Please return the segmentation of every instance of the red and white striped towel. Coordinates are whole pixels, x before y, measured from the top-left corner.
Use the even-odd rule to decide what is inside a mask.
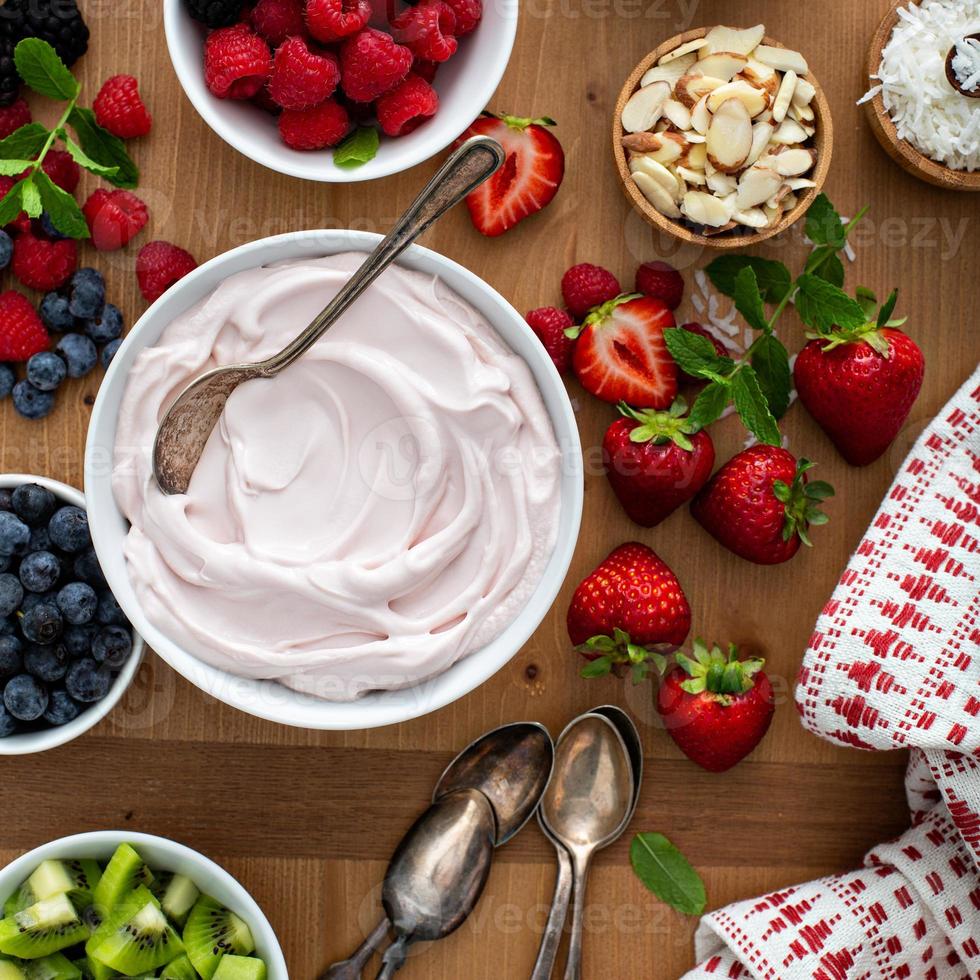
[[[823,879],[729,906],[704,917],[695,938],[700,965],[683,980],[750,977],[762,980],[978,980],[980,976],[980,368],[918,439],[817,623],[802,666],[796,697],[804,726],[837,744],[868,750],[911,749],[906,785],[913,826],[901,839],[872,849],[860,871]]]

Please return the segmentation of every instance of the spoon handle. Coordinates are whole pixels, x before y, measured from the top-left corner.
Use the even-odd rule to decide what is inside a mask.
[[[583,926],[586,908],[585,904],[587,883],[590,862],[588,857],[576,859],[574,866],[574,884],[572,929],[567,958],[564,980],[580,980],[582,967]]]
[[[384,956],[381,970],[377,975],[376,980],[389,980],[405,963],[411,940],[405,936],[400,936],[388,949]]]
[[[388,934],[388,921],[385,917],[364,941],[358,949],[349,959],[331,965],[320,980],[360,980],[363,969],[373,954],[380,946]]]
[[[542,938],[537,959],[530,980],[550,980],[560,944],[572,891],[573,875],[571,859],[564,846],[554,843],[558,862],[554,895],[548,920]]]
[[[497,141],[485,136],[476,136],[465,141],[446,161],[393,228],[326,307],[298,337],[283,350],[264,363],[266,377],[274,375],[310,349],[377,277],[419,236],[456,204],[493,174],[505,160],[505,152]]]

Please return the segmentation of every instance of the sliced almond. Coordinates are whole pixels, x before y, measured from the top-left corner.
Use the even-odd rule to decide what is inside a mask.
[[[679,79],[689,72],[697,60],[696,55],[692,53],[675,59],[666,64],[661,64],[653,67],[646,72],[639,83],[641,87],[660,81],[666,81],[673,87]]]
[[[793,104],[799,107],[807,106],[811,104],[816,95],[816,88],[809,80],[799,78],[793,98]]]
[[[685,154],[683,162],[685,166],[697,170],[705,170],[708,165],[708,159],[706,143],[698,143],[694,144],[689,144]]]
[[[757,229],[765,228],[769,225],[769,220],[764,210],[760,208],[753,208],[746,210],[736,210],[733,215],[733,220],[745,226]]]
[[[760,45],[754,50],[754,58],[761,63],[777,70],[785,72],[791,70],[800,75],[808,74],[809,70],[808,65],[803,55],[798,52],[789,49]]]
[[[679,219],[682,215],[680,210],[666,189],[646,173],[641,171],[633,174],[634,182],[644,196],[658,212],[671,219]]]
[[[686,131],[691,129],[691,110],[680,102],[673,99],[669,99],[664,103],[663,110],[664,115],[679,131]]]
[[[775,128],[770,122],[760,121],[754,124],[753,129],[753,137],[752,146],[748,156],[745,162],[745,166],[750,166],[758,161],[767,148],[774,132]]]
[[[688,146],[685,140],[678,134],[670,132],[655,135],[656,144],[647,153],[658,162],[664,165],[672,164],[686,153]]]
[[[786,185],[794,192],[801,190],[814,188],[818,185],[812,179],[800,177],[786,180]]]
[[[777,124],[782,122],[786,117],[792,101],[792,97],[799,77],[794,71],[790,70],[784,74],[782,82],[772,106],[772,118]]]
[[[645,132],[651,130],[661,118],[664,104],[670,95],[670,85],[665,81],[658,81],[639,89],[631,96],[623,110],[621,120],[624,129],[629,133]]]
[[[706,141],[706,136],[700,134],[692,130],[687,130],[680,134],[689,144],[704,144]]]
[[[736,99],[743,103],[748,111],[750,117],[755,117],[768,108],[769,100],[764,91],[743,80],[737,80],[713,89],[708,98],[708,108],[712,113],[716,113],[724,102],[731,99]]]
[[[630,162],[630,169],[635,179],[636,173],[645,173],[658,183],[675,199],[679,198],[679,187],[677,179],[667,168],[648,155],[634,157]]]
[[[768,109],[761,113],[755,118],[755,122],[771,122],[773,115],[771,109]]]
[[[704,186],[708,183],[706,175],[703,171],[696,171],[684,166],[678,166],[677,171],[678,176],[688,184],[693,184],[699,186]]]
[[[637,133],[635,134],[629,134],[621,138],[621,144],[624,148],[632,153],[646,153],[659,148],[663,144],[656,134],[648,133]]]
[[[759,25],[746,29],[738,29],[719,25],[711,29],[704,38],[705,44],[700,53],[701,59],[719,52],[728,52],[748,56],[763,40],[765,36],[765,25]]]
[[[698,66],[704,76],[716,78],[727,83],[747,66],[747,60],[745,56],[728,52],[717,52],[699,61]]]
[[[756,207],[767,201],[781,189],[783,177],[771,169],[756,164],[745,171],[739,181],[736,208],[743,211]]]
[[[771,208],[767,203],[763,208],[769,226],[775,225],[783,216],[782,208]]]
[[[706,181],[707,185],[711,191],[723,197],[725,197],[737,190],[738,182],[735,176],[716,171],[706,177]]]
[[[661,134],[671,129],[672,125],[669,120],[662,118],[656,125],[654,128],[654,133]]]
[[[702,135],[706,135],[711,122],[711,114],[707,106],[709,96],[705,94],[691,110],[691,124],[694,130]]]
[[[791,193],[782,200],[782,207],[785,212],[790,211],[797,207],[799,202],[798,198],[795,194]]]
[[[741,169],[752,148],[753,138],[753,129],[749,112],[742,101],[736,98],[730,98],[722,103],[714,115],[707,136],[707,152],[713,166],[722,173],[734,173]]]
[[[783,210],[783,203],[788,196],[792,193],[789,187],[784,183],[774,195],[767,201],[765,206],[772,209]]]
[[[718,228],[731,221],[732,213],[722,200],[711,194],[698,191],[689,191],[685,196],[681,205],[681,212],[692,221],[705,226]]]
[[[799,148],[791,148],[774,158],[773,170],[785,177],[799,177],[811,170],[816,162],[816,153],[813,149]]]
[[[775,69],[758,61],[750,55],[748,58],[746,66],[742,72],[746,79],[759,87],[767,88],[775,79],[775,87],[778,88],[779,80]]]
[[[786,118],[774,132],[771,141],[776,144],[782,145],[791,146],[803,143],[808,139],[807,133],[801,124],[790,118]]]
[[[661,67],[669,64],[676,60],[694,52],[698,52],[708,44],[708,37],[703,37],[692,40],[681,45],[677,48],[661,57],[658,63]]]
[[[799,106],[792,104],[789,111],[793,118],[802,123],[812,123],[815,118],[815,113],[811,105]]]
[[[721,80],[700,75],[688,74],[681,78],[677,83],[674,89],[674,97],[690,109],[694,108],[703,96],[707,95],[725,84]]]

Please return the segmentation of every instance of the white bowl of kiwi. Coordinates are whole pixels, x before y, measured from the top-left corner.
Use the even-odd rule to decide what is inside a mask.
[[[119,977],[168,980],[287,980],[288,973],[280,945],[264,913],[240,883],[225,870],[196,851],[168,839],[144,834],[106,831],[66,837],[34,849],[0,870],[0,903],[4,904],[0,927],[0,980],[107,980]]]

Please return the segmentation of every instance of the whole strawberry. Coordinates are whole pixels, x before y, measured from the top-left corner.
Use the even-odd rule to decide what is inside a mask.
[[[808,527],[827,523],[829,517],[819,510],[819,503],[834,494],[833,487],[822,481],[808,482],[806,473],[814,464],[803,458],[799,462],[786,449],[765,445],[756,445],[739,453],[726,463],[692,501],[690,510],[697,521],[725,547],[746,560],[765,565],[779,564],[792,558],[803,544],[810,545]]]
[[[657,707],[666,729],[680,749],[690,759],[709,772],[723,772],[731,768],[751,752],[766,734],[775,710],[772,687],[763,669],[764,661],[760,659],[738,661],[735,644],[730,645],[727,658],[717,645],[709,651],[703,640],[695,640],[693,659],[679,652],[676,657],[677,664],[665,676],[659,689]]]
[[[868,465],[883,454],[901,430],[921,389],[925,366],[923,354],[916,343],[902,331],[880,323],[888,320],[895,298],[890,298],[882,317],[862,328],[849,331],[838,330],[811,340],[798,355],[794,369],[794,381],[801,402],[829,437],[847,462],[855,466]]]
[[[687,406],[683,399],[678,398],[668,411],[634,410],[624,403],[618,407],[623,416],[610,424],[603,441],[603,460],[610,484],[628,516],[635,522],[646,527],[656,526],[697,493],[709,478],[714,465],[715,453],[711,437],[685,416]]]
[[[614,550],[575,590],[567,615],[567,627],[572,644],[591,662],[581,672],[588,678],[631,667],[635,681],[643,680],[652,664],[662,671],[665,661],[657,646],[678,647],[684,642],[691,628],[691,611],[681,585],[669,567],[647,546],[636,542],[625,544]]]
[[[578,338],[572,359],[574,370],[583,387],[598,398],[614,404],[622,402],[641,408],[666,409],[672,404],[677,393],[677,367],[666,346],[662,331],[675,326],[673,315],[661,300],[624,294],[592,311],[580,327],[575,328],[569,335]]]

